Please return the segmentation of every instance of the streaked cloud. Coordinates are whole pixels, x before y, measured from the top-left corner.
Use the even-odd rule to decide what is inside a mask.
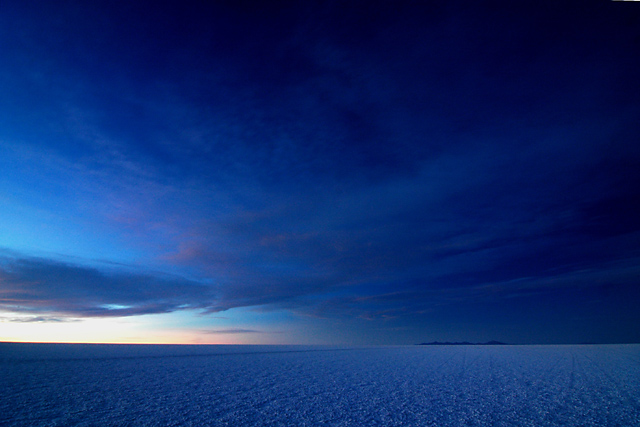
[[[76,265],[40,258],[26,258],[4,257],[0,264],[0,307],[6,311],[25,313],[52,313],[80,317],[120,317],[159,313],[167,313],[178,310],[205,308],[215,300],[213,288],[183,278],[127,272]]]
[[[199,331],[202,333],[209,334],[248,334],[259,333],[257,334],[266,333],[274,333],[272,332],[266,332],[258,330],[252,329],[241,329],[235,328],[237,329],[211,329]]]

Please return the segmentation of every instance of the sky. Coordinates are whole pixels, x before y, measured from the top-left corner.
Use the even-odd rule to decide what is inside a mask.
[[[527,343],[640,343],[640,10],[630,2],[523,3],[370,1],[277,2],[225,1],[212,2],[6,1],[0,8],[0,341],[369,345],[451,341]]]

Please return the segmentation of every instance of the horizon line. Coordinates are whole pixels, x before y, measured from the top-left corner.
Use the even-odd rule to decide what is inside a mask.
[[[438,342],[399,344],[343,344],[339,343],[331,344],[305,344],[301,343],[293,344],[268,344],[264,343],[258,344],[236,343],[183,343],[177,342],[173,343],[163,342],[89,342],[67,341],[8,341],[0,340],[0,344],[55,344],[104,345],[142,345],[165,346],[175,345],[188,346],[236,346],[240,345],[245,346],[319,346],[368,347],[387,347],[410,346],[485,346],[498,347],[502,346],[555,345],[640,345],[640,342],[604,342],[600,343],[592,342],[568,343],[509,343],[491,344],[491,341],[479,343],[469,342]]]

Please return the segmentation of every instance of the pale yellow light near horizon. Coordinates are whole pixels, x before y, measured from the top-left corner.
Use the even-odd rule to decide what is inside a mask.
[[[103,318],[65,319],[65,321],[28,321],[33,317],[11,313],[9,317],[0,317],[0,341],[11,342],[46,342],[69,343],[127,343],[150,344],[228,344],[231,337],[217,336],[213,334],[203,334],[196,330],[172,328],[164,328],[158,329],[151,327],[146,319],[134,318]]]

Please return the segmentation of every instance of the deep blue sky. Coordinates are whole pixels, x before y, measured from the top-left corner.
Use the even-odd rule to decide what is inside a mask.
[[[419,2],[269,2],[165,2],[5,1],[0,8],[0,317],[2,340],[404,344],[435,340],[502,341],[517,343],[640,342],[640,9],[626,2],[536,3],[535,7],[515,2],[423,5]],[[111,334],[103,338],[85,326],[97,321]]]

